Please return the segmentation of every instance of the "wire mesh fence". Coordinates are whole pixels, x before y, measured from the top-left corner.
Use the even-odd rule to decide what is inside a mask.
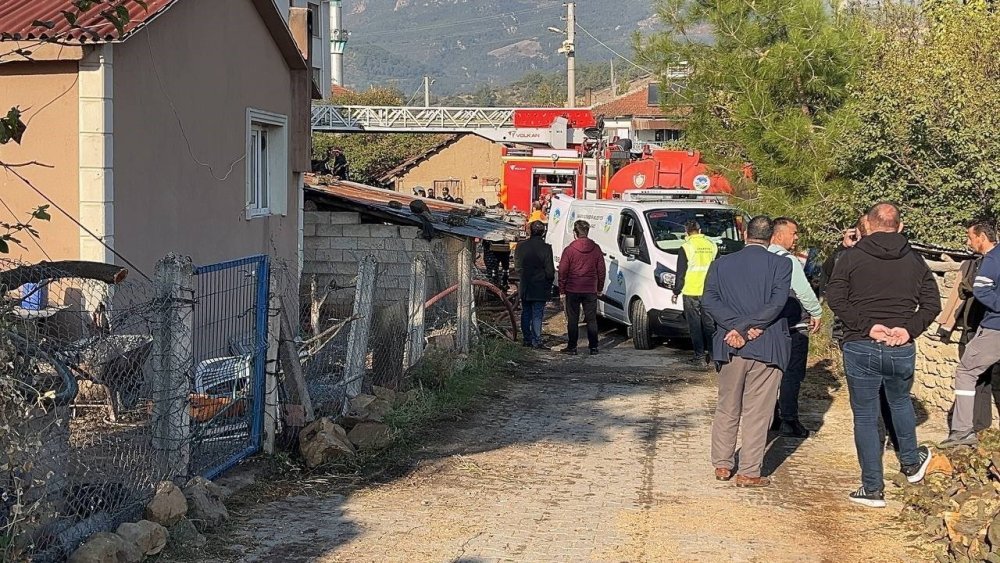
[[[4,560],[30,554],[36,561],[61,560],[90,535],[139,518],[159,482],[201,475],[213,477],[260,448],[293,448],[299,431],[314,417],[344,415],[352,398],[379,386],[399,390],[410,388],[409,371],[428,345],[466,350],[473,328],[473,278],[481,277],[466,241],[438,238],[429,250],[379,261],[377,252],[359,253],[348,283],[322,285],[309,277],[300,279],[296,268],[258,256],[199,268],[176,255],[160,261],[154,281],[118,278],[123,272],[112,266],[97,272],[46,265],[0,264],[0,281],[5,297],[0,304],[0,434],[0,554]]]
[[[175,256],[160,262],[155,281],[121,279],[128,273],[115,266],[90,263],[0,264],[4,298],[0,303],[0,434],[0,560],[60,561],[93,532],[113,530],[119,523],[138,519],[159,482],[196,475],[214,475],[259,445],[267,302],[267,257],[257,257],[200,270]]]

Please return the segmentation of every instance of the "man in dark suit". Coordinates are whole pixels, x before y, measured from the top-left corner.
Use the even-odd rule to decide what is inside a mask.
[[[762,487],[770,484],[770,479],[760,476],[766,445],[767,432],[771,423],[783,370],[789,361],[791,346],[787,323],[781,314],[789,296],[792,271],[792,262],[767,250],[774,228],[773,220],[760,215],[748,222],[746,234],[747,248],[718,259],[710,266],[702,305],[717,324],[713,346],[713,360],[719,364],[719,396],[712,428],[712,460],[717,480],[731,479],[734,470],[737,436],[741,418],[743,422],[743,437],[736,485],[740,487]]]

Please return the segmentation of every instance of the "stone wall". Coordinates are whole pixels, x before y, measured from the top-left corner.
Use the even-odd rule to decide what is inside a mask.
[[[953,341],[961,335],[956,331],[951,338],[944,340],[936,334],[937,324],[935,324],[917,340],[916,372],[913,394],[927,406],[946,411],[951,407],[954,398],[953,391],[954,374],[958,361],[958,345]],[[958,281],[958,272],[950,272],[943,275],[935,274],[941,293],[943,306],[948,294]]]

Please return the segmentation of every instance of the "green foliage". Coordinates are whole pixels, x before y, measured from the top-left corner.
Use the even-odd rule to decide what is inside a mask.
[[[684,0],[659,0],[658,13],[667,29],[647,38],[637,38],[637,46],[645,60],[653,60],[662,76],[686,61],[690,72],[685,89],[663,98],[664,106],[690,105],[693,109],[685,140],[703,152],[708,161],[729,175],[737,186],[749,211],[797,217],[812,241],[832,239],[845,217],[852,216],[849,182],[838,173],[836,156],[851,121],[843,107],[870,51],[869,39],[856,15],[827,0],[718,0],[709,3]],[[755,182],[743,181],[742,170],[745,163],[753,163]],[[710,43],[693,41],[690,37],[709,30],[715,40]]]
[[[350,171],[350,179],[356,182],[376,186],[380,185],[380,178],[389,171],[410,159],[420,155],[449,138],[451,135],[430,134],[374,133],[328,134],[316,133],[313,137],[313,159],[318,160],[326,157],[328,149],[332,147],[339,147],[347,159]],[[374,88],[363,92],[351,92],[332,98],[331,103],[338,105],[367,105],[400,106],[403,102],[402,95],[398,90],[391,88]]]
[[[26,129],[26,125],[21,119],[21,111],[17,106],[9,110],[8,114],[0,119],[0,145],[9,143],[11,141],[20,144],[21,140]]]
[[[964,242],[964,226],[975,219],[996,222],[1000,214],[1000,181],[996,172],[1000,165],[1000,52],[1000,14],[982,2],[939,2],[924,8],[929,27],[916,12],[897,11],[886,23],[884,36],[871,68],[860,82],[851,104],[858,117],[850,135],[845,138],[843,170],[853,181],[857,208],[884,199],[903,203],[908,232],[919,241],[960,248]]]

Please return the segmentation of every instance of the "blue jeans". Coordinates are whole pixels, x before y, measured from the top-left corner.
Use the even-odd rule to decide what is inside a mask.
[[[521,328],[523,333],[522,337],[525,344],[537,346],[541,344],[542,325],[545,306],[545,301],[530,301],[522,300]]]
[[[843,344],[844,362],[854,420],[854,434],[862,475],[862,483],[867,491],[880,491],[884,488],[882,456],[884,447],[878,429],[880,387],[884,389],[899,447],[899,458],[902,465],[906,466],[918,463],[917,450],[916,421],[910,393],[913,383],[915,364],[915,345],[911,343],[905,346],[891,347],[872,341],[853,341]]]

